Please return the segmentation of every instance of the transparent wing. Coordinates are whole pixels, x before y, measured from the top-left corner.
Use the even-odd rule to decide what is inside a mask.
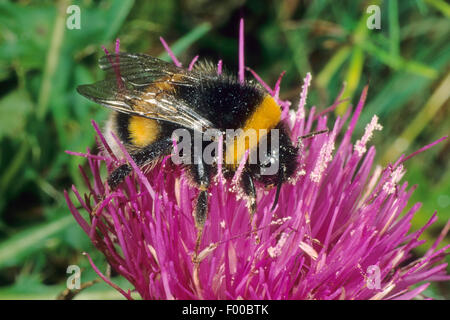
[[[93,84],[80,86],[76,89],[80,94],[97,103],[119,112],[155,119],[167,121],[199,131],[214,127],[211,122],[197,113],[193,108],[175,97],[176,88],[180,86],[193,86],[197,84],[199,79],[199,74],[186,71],[171,64],[144,54],[119,53],[103,56],[99,61],[99,65],[106,73],[105,80]]]

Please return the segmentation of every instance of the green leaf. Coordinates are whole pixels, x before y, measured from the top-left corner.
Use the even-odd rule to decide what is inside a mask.
[[[211,29],[211,25],[208,23],[202,23],[195,28],[184,36],[171,45],[171,49],[175,55],[177,55],[185,51],[188,47],[206,34]],[[160,59],[168,61],[171,60],[167,52],[165,52],[159,56]]]
[[[40,248],[44,245],[46,240],[62,231],[75,222],[72,216],[68,214],[68,215],[51,222],[45,223],[20,232],[0,243],[0,268],[3,267],[13,265],[18,263],[25,258],[32,252]]]
[[[441,12],[444,16],[449,17],[450,17],[450,5],[446,2],[442,0],[425,0],[425,2],[434,7]]]
[[[26,118],[29,113],[33,108],[33,104],[30,99],[27,92],[24,90],[14,90],[9,94],[4,97],[0,101],[0,139],[6,136],[16,137],[22,133],[25,127],[26,122]]]
[[[23,67],[28,68],[37,68],[42,66],[42,61],[44,61],[50,39],[54,19],[56,12],[55,6],[24,6],[20,4],[7,2],[0,2],[0,24],[2,27],[0,34],[0,60],[8,61],[10,63],[14,60],[18,60]]]
[[[400,69],[429,78],[433,79],[437,77],[439,73],[435,69],[416,61],[411,60],[407,60],[399,56],[394,56],[380,48],[379,48],[368,40],[360,44],[361,48],[368,53],[374,56],[387,65],[394,69]]]

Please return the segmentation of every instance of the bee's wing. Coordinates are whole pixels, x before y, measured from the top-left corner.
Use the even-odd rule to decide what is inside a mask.
[[[99,62],[101,68],[106,71],[106,79],[90,85],[82,85],[77,88],[78,92],[89,99],[116,111],[148,118],[168,121],[200,132],[213,127],[211,122],[199,114],[189,106],[175,97],[170,90],[160,90],[159,92],[148,90],[148,87],[157,82],[164,88],[164,82],[176,90],[176,86],[191,86],[195,84],[195,75],[162,60],[142,54],[119,53],[102,57]],[[168,79],[163,81],[160,79]]]

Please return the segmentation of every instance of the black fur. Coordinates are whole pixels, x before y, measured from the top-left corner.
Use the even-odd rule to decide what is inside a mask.
[[[223,75],[225,76],[209,76],[202,79],[194,86],[181,86],[177,87],[175,95],[195,110],[202,116],[209,120],[214,124],[216,129],[224,130],[242,128],[249,117],[261,102],[264,96],[263,91],[258,87],[247,82],[242,85],[232,77]]]
[[[129,121],[131,117],[129,114],[128,114],[117,112],[114,119],[117,130],[119,137],[118,137],[124,144],[128,144],[132,141],[130,141],[129,129]]]
[[[114,190],[122,183],[127,176],[131,173],[132,169],[128,164],[123,164],[114,170],[109,176],[107,182],[111,189]]]

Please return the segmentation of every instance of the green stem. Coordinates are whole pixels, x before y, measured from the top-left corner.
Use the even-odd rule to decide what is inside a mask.
[[[25,160],[29,150],[29,145],[27,141],[25,137],[21,144],[19,150],[15,153],[14,157],[10,162],[9,166],[5,171],[5,172],[1,178],[0,183],[0,189],[3,193],[5,189],[6,190],[11,181],[22,166],[22,164]]]
[[[398,16],[398,4],[397,0],[388,0],[388,8],[389,30],[389,37],[390,51],[391,55],[395,56],[399,56],[400,54],[399,42],[400,36]]]
[[[350,46],[343,46],[334,54],[320,72],[316,78],[316,82],[320,87],[325,88],[327,87],[330,80],[332,78],[339,68],[351,54]]]
[[[46,113],[50,97],[51,90],[51,81],[59,61],[59,55],[65,30],[65,25],[66,9],[69,4],[69,0],[60,0],[58,4],[57,16],[55,22],[53,30],[52,37],[48,53],[47,55],[43,78],[38,99],[37,109],[36,113],[38,121],[43,119]]]
[[[38,121],[42,121],[46,113],[50,96],[51,80],[57,66],[59,54],[65,28],[64,21],[65,23],[65,11],[69,3],[69,0],[60,0],[58,8],[58,14],[54,26],[51,43],[47,57],[43,78],[36,109],[36,116]],[[0,190],[5,190],[25,161],[30,147],[25,138],[21,145],[19,150],[15,155],[14,159],[10,163],[9,168],[7,169],[5,174],[0,181]]]
[[[441,107],[445,105],[446,101],[450,98],[450,92],[448,89],[450,86],[450,73],[448,73],[437,89],[434,92],[425,105],[399,137],[394,142],[390,148],[386,152],[383,157],[383,163],[391,162],[395,159],[397,159],[399,155],[403,153],[422,131],[426,126],[434,117]]]
[[[442,0],[425,0],[428,4],[434,7],[447,17],[450,17],[450,5],[444,1]]]

